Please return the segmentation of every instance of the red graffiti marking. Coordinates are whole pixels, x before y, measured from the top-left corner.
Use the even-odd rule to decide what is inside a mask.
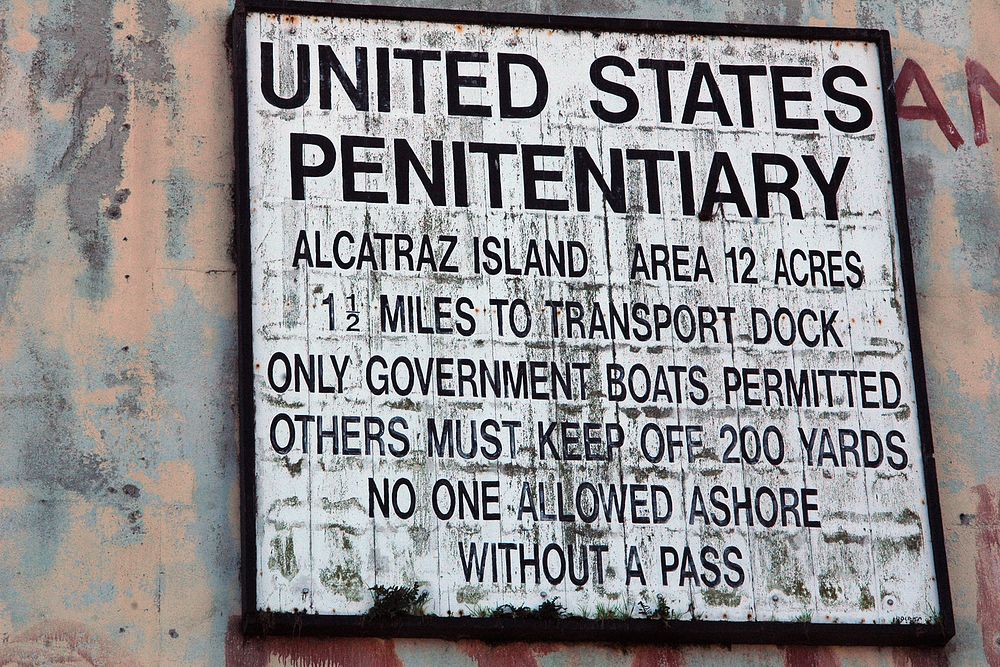
[[[965,142],[962,138],[947,112],[941,103],[923,68],[911,59],[907,58],[903,64],[896,81],[897,109],[900,118],[910,120],[934,120],[955,150]],[[923,99],[924,105],[905,105],[904,101],[914,81]]]
[[[972,59],[967,59],[965,65],[967,81],[969,102],[974,126],[974,141],[977,146],[981,146],[989,142],[986,125],[983,104],[982,89],[984,88],[994,101],[1000,104],[1000,85],[996,80],[986,69],[983,65]]]
[[[991,667],[1000,667],[1000,647],[997,642],[1000,637],[1000,587],[996,586],[1000,578],[1000,510],[996,490],[992,490],[985,485],[980,485],[973,488],[979,497],[976,524],[976,569],[978,586],[977,617],[981,630],[985,656]]]
[[[273,657],[280,658],[281,664],[298,667],[403,667],[403,663],[396,653],[393,642],[389,640],[363,638],[263,637],[243,637],[239,617],[231,617],[225,643],[226,667],[267,667]]]
[[[912,120],[934,120],[955,150],[965,142],[942,104],[923,68],[913,60],[908,58],[904,62],[895,82],[898,115],[901,119]],[[983,98],[984,89],[996,103],[1000,104],[1000,84],[982,64],[972,59],[967,59],[965,65],[968,98],[973,124],[975,146],[981,146],[989,142],[986,122]],[[920,105],[904,104],[905,99],[914,82],[924,102]]]

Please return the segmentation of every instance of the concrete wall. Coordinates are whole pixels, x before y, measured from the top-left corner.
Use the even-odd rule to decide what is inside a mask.
[[[671,19],[878,27],[891,32],[902,100],[902,142],[947,546],[957,618],[957,637],[941,650],[739,647],[621,648],[543,644],[490,646],[476,642],[276,639],[244,641],[239,631],[235,274],[232,249],[233,211],[230,69],[225,43],[231,6],[222,0],[7,0],[0,4],[0,664],[189,665],[620,665],[1000,665],[1000,310],[1000,107],[990,94],[1000,97],[1000,4],[995,0],[837,0],[763,0],[700,2],[518,0],[502,9]],[[446,0],[436,6],[501,8],[496,2]]]

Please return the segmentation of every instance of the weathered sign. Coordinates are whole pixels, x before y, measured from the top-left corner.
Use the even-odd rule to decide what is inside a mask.
[[[942,641],[951,625],[930,445],[885,33],[512,17],[334,6],[289,8],[239,8],[235,21],[241,191],[246,619],[256,628],[459,636],[760,641]]]

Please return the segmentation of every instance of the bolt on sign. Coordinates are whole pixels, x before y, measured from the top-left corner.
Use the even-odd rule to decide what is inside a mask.
[[[566,640],[878,643],[941,643],[953,633],[918,329],[887,34],[881,31],[720,25],[283,3],[237,7],[234,28],[240,194],[242,439],[245,617],[248,631]]]

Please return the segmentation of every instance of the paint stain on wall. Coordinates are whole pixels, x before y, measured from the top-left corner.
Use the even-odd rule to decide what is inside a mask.
[[[113,642],[95,635],[84,625],[70,622],[48,621],[32,627],[0,643],[0,664],[5,666],[80,665],[107,667],[138,667],[139,663],[125,653]]]

